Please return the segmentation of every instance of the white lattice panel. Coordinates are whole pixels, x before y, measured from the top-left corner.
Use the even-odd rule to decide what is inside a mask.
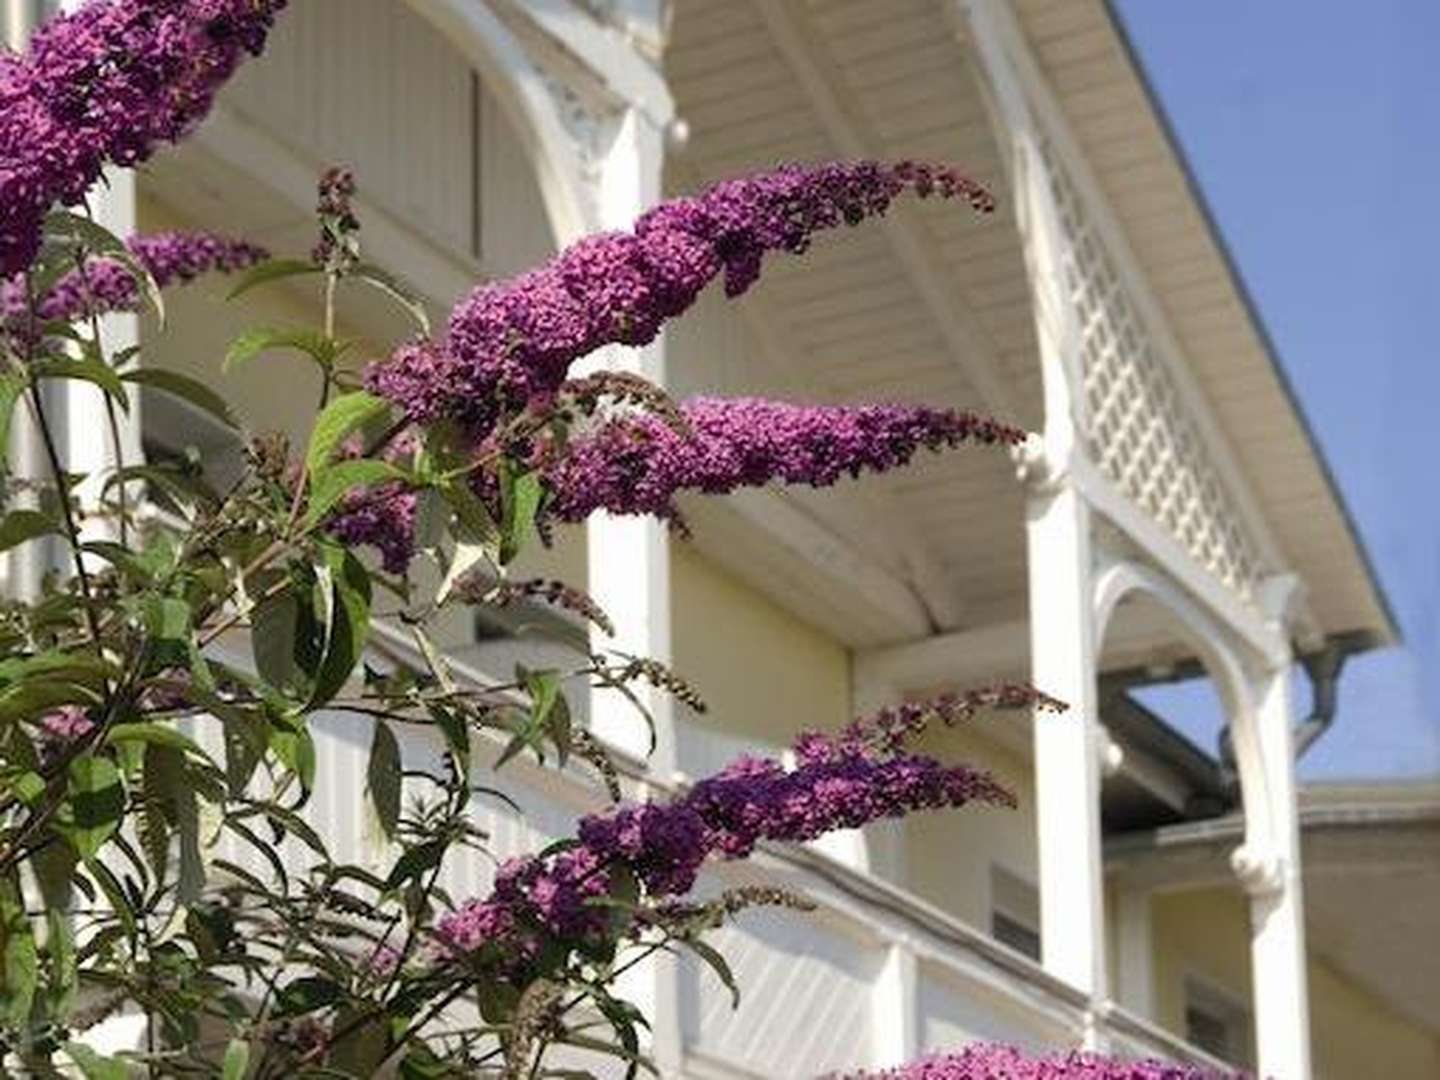
[[[1208,456],[1207,449],[1161,353],[1120,278],[1114,258],[1086,214],[1082,201],[1063,167],[1048,149],[1045,156],[1064,239],[1062,255],[1066,286],[1079,324],[1087,445],[1093,461],[1132,501],[1174,536],[1190,554],[1226,584],[1248,599],[1262,568],[1256,548],[1243,529],[1235,505]]]

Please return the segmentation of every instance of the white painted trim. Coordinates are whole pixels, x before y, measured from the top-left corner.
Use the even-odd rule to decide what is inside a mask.
[[[1272,572],[1282,571],[1287,566],[1256,497],[1195,378],[1183,360],[1185,355],[1150,287],[1133,250],[1018,25],[1012,8],[999,0],[957,0],[972,31],[990,77],[1016,77],[1033,122],[1050,142],[1085,205],[1088,215],[1114,259],[1124,287],[1139,309],[1144,324],[1148,329],[1197,426],[1209,456],[1234,500],[1243,522]]]
[[[898,637],[919,637],[931,632],[928,612],[911,587],[816,519],[781,491],[766,488],[738,490],[725,498],[725,505],[761,531],[835,581],[837,587],[857,596],[895,628]]]
[[[480,74],[489,92],[495,97],[530,156],[552,227],[562,245],[579,238],[595,227],[586,208],[581,159],[574,142],[556,112],[554,99],[524,48],[483,0],[404,0],[415,12],[425,18],[463,54]]]
[[[857,688],[873,685],[898,688],[898,692],[922,690],[953,683],[989,681],[997,677],[1022,673],[1028,668],[1029,626],[1025,619],[967,629],[873,649],[857,650],[853,655],[853,678]]]
[[[675,116],[675,104],[669,87],[659,69],[615,28],[602,22],[569,0],[491,0],[492,5],[530,23],[553,42],[553,46],[584,64],[619,102],[642,112],[653,125],[663,132]]]
[[[1125,533],[1143,550],[1160,564],[1171,577],[1201,602],[1266,662],[1273,662],[1288,654],[1288,644],[1284,635],[1265,622],[1258,613],[1201,566],[1164,527],[1144,513],[1084,456],[1078,456],[1071,463],[1072,478],[1091,505]]]

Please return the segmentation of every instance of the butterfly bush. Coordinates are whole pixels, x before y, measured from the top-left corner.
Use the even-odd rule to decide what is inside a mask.
[[[552,497],[550,512],[561,521],[580,521],[601,508],[617,514],[674,515],[674,496],[687,491],[715,495],[776,481],[819,488],[865,472],[885,472],[908,464],[919,449],[941,450],[967,443],[1014,445],[1023,440],[1024,431],[965,411],[905,405],[809,406],[757,399],[696,398],[681,404],[682,430],[652,415],[617,418],[574,440],[544,475]]]
[[[475,290],[454,308],[443,340],[409,344],[367,373],[370,390],[391,400],[418,423],[451,417],[486,431],[504,411],[521,409],[558,391],[574,361],[609,344],[641,345],[654,339],[663,323],[687,310],[708,283],[722,274],[727,295],[740,296],[757,278],[766,252],[803,252],[816,233],[883,214],[902,191],[965,200],[979,212],[991,211],[994,202],[982,187],[950,168],[925,164],[861,161],[783,167],[764,174],[718,183],[698,195],[666,201],[640,217],[630,231],[600,234],[582,239],[536,270]]]
[[[10,275],[28,268],[38,251],[41,220],[53,204],[79,204],[106,164],[131,166],[146,160],[159,144],[181,140],[208,111],[215,93],[248,54],[259,54],[275,16],[287,0],[94,0],[78,11],[50,18],[33,36],[25,54],[0,57],[0,274]]]
[[[574,524],[601,510],[623,515],[652,515],[678,522],[675,497],[687,491],[716,495],[775,482],[821,488],[865,472],[883,473],[908,464],[920,449],[938,451],[966,444],[1013,446],[1025,438],[1023,430],[966,411],[902,405],[810,406],[757,399],[696,398],[679,404],[679,423],[658,416],[633,414],[611,418],[559,447],[539,447],[534,455],[547,496],[545,517]],[[330,524],[331,533],[351,544],[368,544],[380,550],[386,570],[400,573],[414,555],[413,531],[417,497],[402,484],[390,484],[350,503]],[[493,475],[477,471],[474,485],[481,496],[493,500]]]
[[[830,737],[810,732],[796,744],[793,768],[771,757],[745,756],[666,803],[624,804],[580,820],[576,843],[548,857],[516,859],[501,867],[491,896],[466,903],[438,923],[438,940],[452,952],[470,952],[489,944],[522,959],[538,952],[537,927],[560,939],[580,940],[604,932],[608,909],[596,902],[611,892],[615,874],[623,869],[643,886],[649,900],[688,894],[707,859],[745,859],[760,842],[806,842],[830,832],[921,811],[979,804],[1014,806],[1014,795],[987,772],[963,765],[949,766],[905,750],[905,742],[923,731],[928,718],[953,723],[983,707],[1022,708],[1048,699],[1019,687],[1004,687],[912,707],[902,733],[888,710]],[[896,732],[892,739],[877,742],[856,736],[872,729]]]
[[[929,1057],[888,1070],[852,1073],[843,1078],[833,1077],[829,1080],[1226,1080],[1236,1080],[1236,1074],[1222,1074],[1195,1066],[1170,1063],[1154,1060],[1128,1061],[1096,1054],[1071,1052],[1039,1057],[1030,1056],[1017,1048],[1005,1045],[973,1044],[957,1052]]]

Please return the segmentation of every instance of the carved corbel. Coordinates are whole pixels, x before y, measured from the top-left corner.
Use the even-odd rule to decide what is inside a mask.
[[[1232,853],[1230,859],[1231,868],[1248,895],[1254,897],[1274,896],[1282,890],[1284,879],[1284,868],[1282,860],[1277,856],[1263,852],[1251,841],[1236,848]]]

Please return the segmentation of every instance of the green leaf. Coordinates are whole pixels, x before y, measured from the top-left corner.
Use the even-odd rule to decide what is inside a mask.
[[[19,719],[33,720],[59,706],[70,704],[89,706],[99,704],[101,696],[91,687],[66,679],[45,679],[30,681],[9,687],[0,694],[0,724]]]
[[[93,1049],[79,1042],[68,1041],[63,1044],[64,1051],[80,1070],[86,1080],[129,1080],[131,1073],[128,1064],[121,1059],[100,1054]]]
[[[243,274],[227,295],[227,299],[232,300],[261,285],[297,276],[315,275],[322,272],[320,267],[310,261],[293,259],[271,259],[252,268]]]
[[[402,786],[401,761],[398,743],[392,730],[384,720],[376,720],[367,769],[367,790],[376,810],[381,828],[387,839],[394,839],[400,812]]]
[[[28,385],[26,377],[21,372],[7,372],[0,375],[0,447],[9,447],[9,432],[16,404]]]
[[[699,957],[716,972],[724,985],[730,992],[732,1000],[732,1009],[738,1009],[741,1000],[739,987],[730,966],[721,953],[707,943],[696,939],[686,939],[685,944]]]
[[[262,327],[246,331],[232,341],[222,362],[222,371],[228,373],[238,366],[269,350],[286,350],[297,351],[312,359],[325,373],[329,372],[338,353],[338,347],[335,341],[314,330],[299,328]]]
[[[13,887],[7,883],[0,897],[0,941],[3,945],[3,965],[0,970],[4,985],[0,989],[0,1011],[11,1028],[28,1028],[38,978],[39,956],[31,923]]]
[[[297,672],[297,637],[300,625],[300,603],[292,591],[286,591],[260,604],[253,614],[251,641],[257,672],[267,685],[282,691],[293,685]]]
[[[502,515],[500,562],[507,565],[522,549],[532,530],[543,492],[539,475],[533,471],[516,476],[507,464],[501,470]]]
[[[365,391],[356,391],[337,398],[317,417],[306,456],[307,469],[313,477],[331,462],[343,441],[352,433],[386,416],[392,407],[389,402]]]
[[[332,1026],[333,1030],[347,1032],[332,1045],[329,1057],[330,1064],[340,1075],[356,1077],[371,1077],[375,1075],[389,1048],[389,1032],[391,1017],[384,1013],[374,1014],[363,1020],[355,1008],[342,1006],[337,1012]]]
[[[31,369],[37,377],[71,379],[89,382],[98,386],[114,399],[123,411],[128,415],[130,405],[128,393],[118,374],[109,365],[98,359],[79,359],[68,357],[52,357],[35,363]]]
[[[243,1080],[249,1068],[250,1049],[248,1043],[238,1038],[230,1040],[227,1046],[222,1065],[222,1080]]]
[[[57,649],[52,649],[26,657],[16,657],[0,662],[0,684],[14,684],[39,676],[65,679],[97,688],[103,687],[106,680],[121,674],[114,663],[90,653],[72,653]]]
[[[354,555],[345,549],[327,545],[324,549],[324,565],[317,569],[317,584],[330,592],[330,616],[323,657],[307,707],[314,708],[329,700],[343,688],[363,654],[369,630],[371,594],[369,573]],[[322,569],[327,572],[322,576],[318,573]]]
[[[464,717],[443,705],[432,703],[427,706],[427,711],[436,725],[441,731],[449,751],[455,760],[462,778],[468,781],[471,764],[470,734]]]
[[[302,1015],[333,1004],[342,999],[343,988],[332,980],[317,976],[305,976],[296,979],[280,989],[276,997],[275,1016],[282,1017]]]
[[[419,330],[426,337],[431,336],[431,325],[424,305],[413,288],[396,276],[372,264],[362,263],[354,269],[352,276],[376,288],[396,301],[416,323]]]
[[[131,722],[113,725],[106,733],[104,741],[107,745],[134,742],[163,747],[204,757],[208,760],[208,755],[191,739],[173,727],[153,722]]]
[[[52,907],[46,911],[46,951],[49,961],[49,978],[46,990],[47,1012],[51,1015],[67,1015],[72,1007],[78,988],[78,969],[73,927],[67,914],[62,908]],[[59,848],[65,845],[49,845]]]
[[[317,524],[351,491],[388,481],[407,479],[407,473],[391,463],[373,459],[360,459],[339,462],[325,466],[318,472],[312,475],[308,506],[304,524],[307,528]]]
[[[122,381],[156,389],[181,399],[219,420],[229,428],[238,429],[239,425],[224,398],[206,385],[191,377],[171,370],[156,368],[142,368],[119,375]]]
[[[125,794],[120,775],[114,764],[107,759],[93,754],[85,754],[71,761],[68,771],[68,791],[72,815],[71,822],[60,827],[82,858],[91,859],[118,829],[125,807]]]
[[[446,849],[446,844],[439,840],[432,840],[408,849],[401,855],[394,865],[386,881],[386,888],[393,890],[435,868],[440,862]]]
[[[189,666],[193,645],[190,607],[183,599],[172,597],[152,596],[144,598],[144,608],[147,630],[151,639],[152,659],[156,667]]]
[[[51,534],[57,534],[61,531],[55,520],[48,514],[28,509],[17,509],[7,514],[0,521],[0,551],[7,550],[27,541]]]

